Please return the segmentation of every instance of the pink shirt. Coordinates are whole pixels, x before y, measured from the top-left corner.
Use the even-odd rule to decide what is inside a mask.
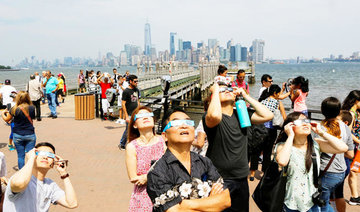
[[[249,92],[249,88],[248,84],[244,81],[243,81],[240,83],[237,78],[235,81],[233,81],[231,86],[233,87],[237,87],[242,88],[247,91],[248,94]]]
[[[295,100],[294,103],[294,111],[297,112],[301,112],[307,110],[307,107],[305,102],[307,94],[308,94],[307,92],[303,92],[299,89],[300,94],[299,95]]]

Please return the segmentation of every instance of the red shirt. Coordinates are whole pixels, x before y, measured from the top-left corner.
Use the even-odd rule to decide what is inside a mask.
[[[100,82],[99,84],[101,88],[102,93],[101,96],[102,99],[106,99],[106,95],[105,93],[107,89],[111,88],[112,84],[110,83],[106,83]]]

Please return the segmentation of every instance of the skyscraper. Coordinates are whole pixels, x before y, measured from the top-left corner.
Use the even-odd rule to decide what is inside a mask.
[[[208,45],[209,49],[214,49],[217,45],[217,39],[208,39]]]
[[[260,63],[264,62],[264,50],[265,40],[255,39],[252,44],[252,59],[254,63]]]
[[[181,51],[183,50],[183,40],[182,39],[178,39],[178,50]]]
[[[237,62],[241,61],[241,45],[240,44],[236,44],[235,47],[235,61]]]
[[[241,47],[241,61],[246,62],[247,60],[247,48],[245,47]]]
[[[151,24],[147,23],[145,25],[145,38],[144,53],[145,55],[150,56],[151,54],[151,46],[152,48],[151,40],[151,36],[150,25]]]
[[[235,46],[230,46],[230,60],[231,62],[235,62]]]
[[[170,32],[170,57],[174,55],[175,55],[175,38],[176,32]]]
[[[183,44],[183,50],[190,49],[191,50],[192,49],[191,45],[191,41],[184,41]]]

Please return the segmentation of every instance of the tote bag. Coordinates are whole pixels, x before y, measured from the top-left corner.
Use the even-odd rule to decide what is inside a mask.
[[[288,166],[284,167],[283,170],[279,171],[279,167],[277,163],[273,160],[266,171],[264,175],[257,186],[252,196],[255,202],[261,211],[268,212],[281,212],[283,208],[286,187],[287,177],[287,172]]]

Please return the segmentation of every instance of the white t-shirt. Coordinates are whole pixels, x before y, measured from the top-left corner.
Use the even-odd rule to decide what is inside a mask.
[[[259,91],[259,98],[260,98],[263,92],[263,91],[267,89],[266,87],[261,87]]]
[[[4,105],[6,105],[13,102],[13,98],[10,97],[11,92],[16,92],[16,90],[13,86],[9,85],[5,85],[1,88],[0,89],[0,93],[2,94],[3,104]]]
[[[121,85],[117,84],[118,94],[118,106],[121,106],[122,104],[122,95],[123,91],[120,86]],[[122,86],[125,90],[129,85],[129,83],[125,81],[124,81],[122,85]]]
[[[23,192],[19,193],[13,193],[11,190],[11,177],[5,193],[3,207],[3,211],[10,212],[18,212],[22,211],[31,212],[47,212],[49,208],[51,203],[54,204],[62,197],[66,194],[55,182],[48,178],[45,178],[44,181],[39,181],[36,177],[32,176],[30,181],[27,187]]]

